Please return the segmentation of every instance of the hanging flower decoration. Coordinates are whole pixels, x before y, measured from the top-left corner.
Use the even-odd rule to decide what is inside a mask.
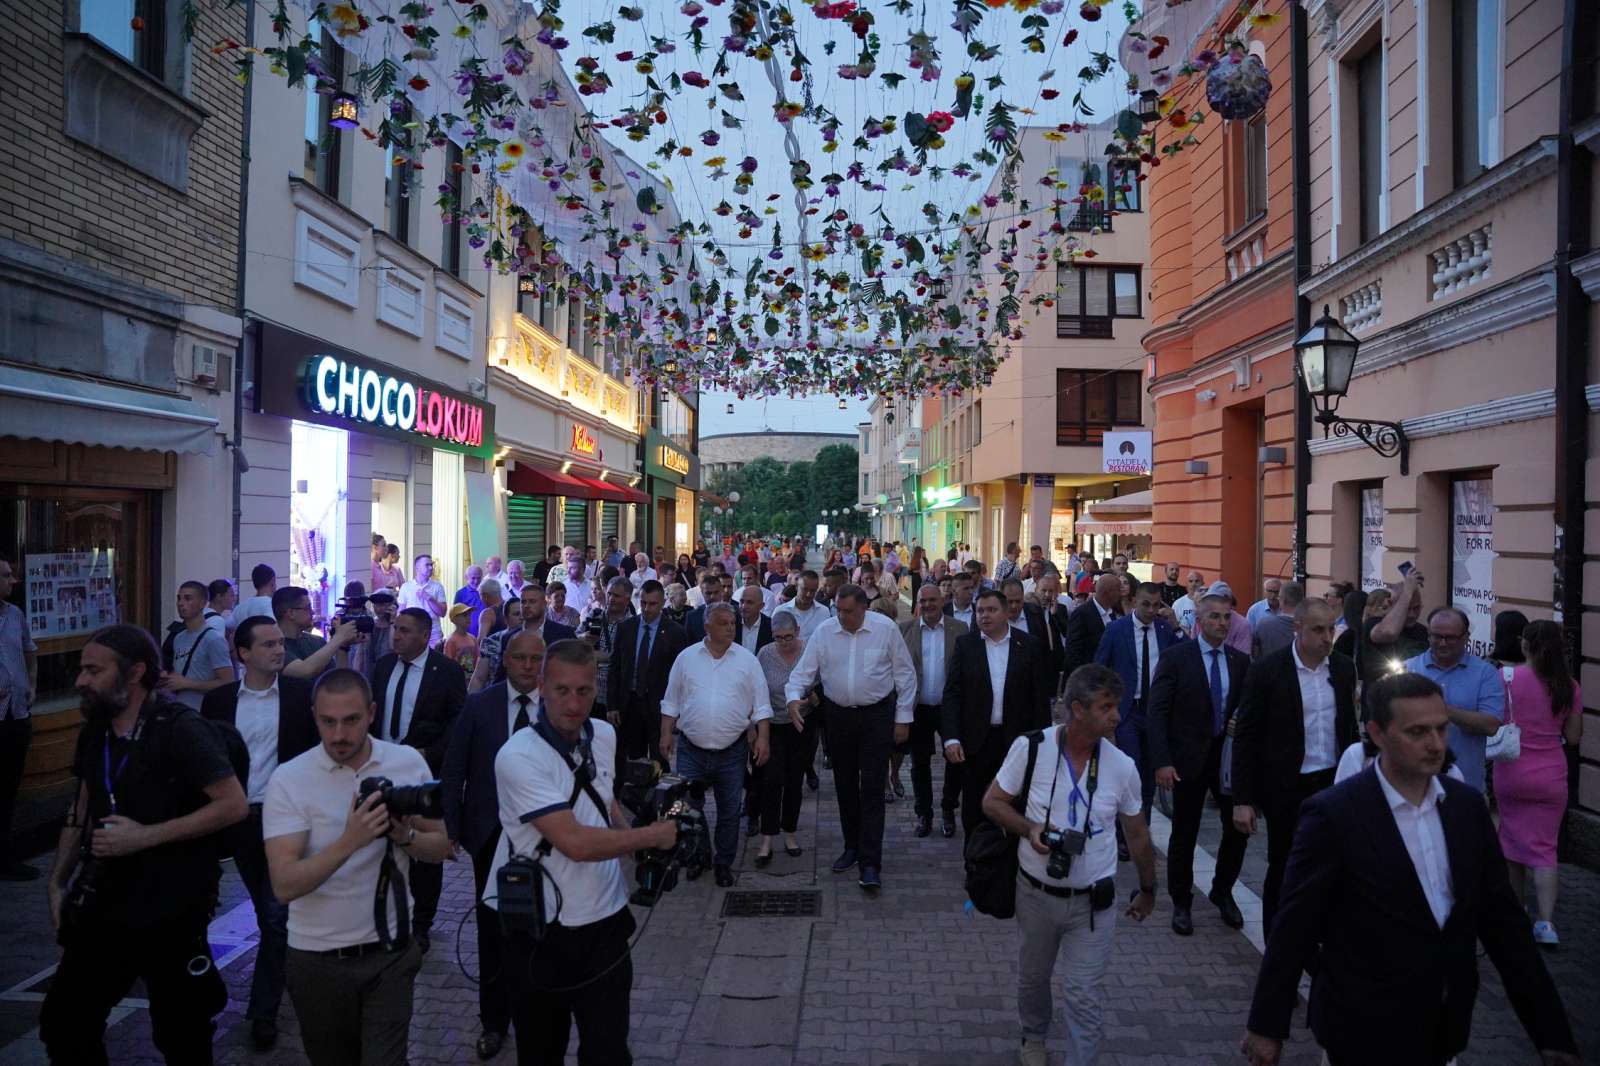
[[[1206,74],[1206,96],[1211,108],[1223,119],[1240,120],[1249,118],[1260,112],[1265,105],[1271,90],[1270,76],[1260,58],[1247,52],[1245,45],[1239,41],[1232,41],[1225,54],[1217,59]]]

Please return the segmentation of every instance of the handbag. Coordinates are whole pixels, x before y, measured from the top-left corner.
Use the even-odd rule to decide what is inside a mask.
[[[1015,897],[1018,866],[1018,838],[986,819],[974,828],[965,848],[965,886],[968,898],[977,911],[998,919],[1011,919],[1015,913]],[[1013,804],[1020,815],[1025,812],[1039,747],[1043,736],[1042,730],[1026,734],[1029,745],[1025,772],[1021,788]]]
[[[1502,674],[1505,685],[1505,703],[1508,721],[1499,728],[1486,742],[1485,754],[1488,761],[1501,762],[1510,762],[1520,757],[1521,747],[1521,729],[1511,720],[1512,712],[1511,683],[1514,676],[1514,667],[1507,666],[1502,668]]]

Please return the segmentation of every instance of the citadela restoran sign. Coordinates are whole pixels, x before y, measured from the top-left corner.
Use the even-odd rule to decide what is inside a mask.
[[[487,458],[494,452],[494,408],[489,403],[402,369],[332,346],[317,338],[267,323],[256,323],[258,396],[260,412]]]

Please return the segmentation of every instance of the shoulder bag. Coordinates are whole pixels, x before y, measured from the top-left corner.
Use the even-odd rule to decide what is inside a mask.
[[[1513,722],[1511,688],[1514,675],[1514,666],[1503,666],[1502,671],[1505,693],[1506,722],[1487,740],[1485,753],[1488,760],[1495,762],[1510,762],[1520,757],[1521,741],[1521,729]]]
[[[968,897],[977,911],[999,919],[1011,919],[1015,913],[1015,896],[1018,867],[1018,838],[986,819],[974,828],[965,848],[965,886]],[[1043,730],[1027,733],[1028,753],[1022,786],[1013,804],[1019,814],[1025,813],[1039,746],[1043,737]]]

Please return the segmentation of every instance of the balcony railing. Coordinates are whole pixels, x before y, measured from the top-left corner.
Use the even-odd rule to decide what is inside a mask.
[[[1074,232],[1087,232],[1097,229],[1103,232],[1111,232],[1113,228],[1113,214],[1105,205],[1097,205],[1083,204],[1068,222],[1068,230]]]
[[[1111,317],[1101,316],[1057,316],[1057,338],[1086,338],[1109,339],[1113,337],[1113,326]]]

